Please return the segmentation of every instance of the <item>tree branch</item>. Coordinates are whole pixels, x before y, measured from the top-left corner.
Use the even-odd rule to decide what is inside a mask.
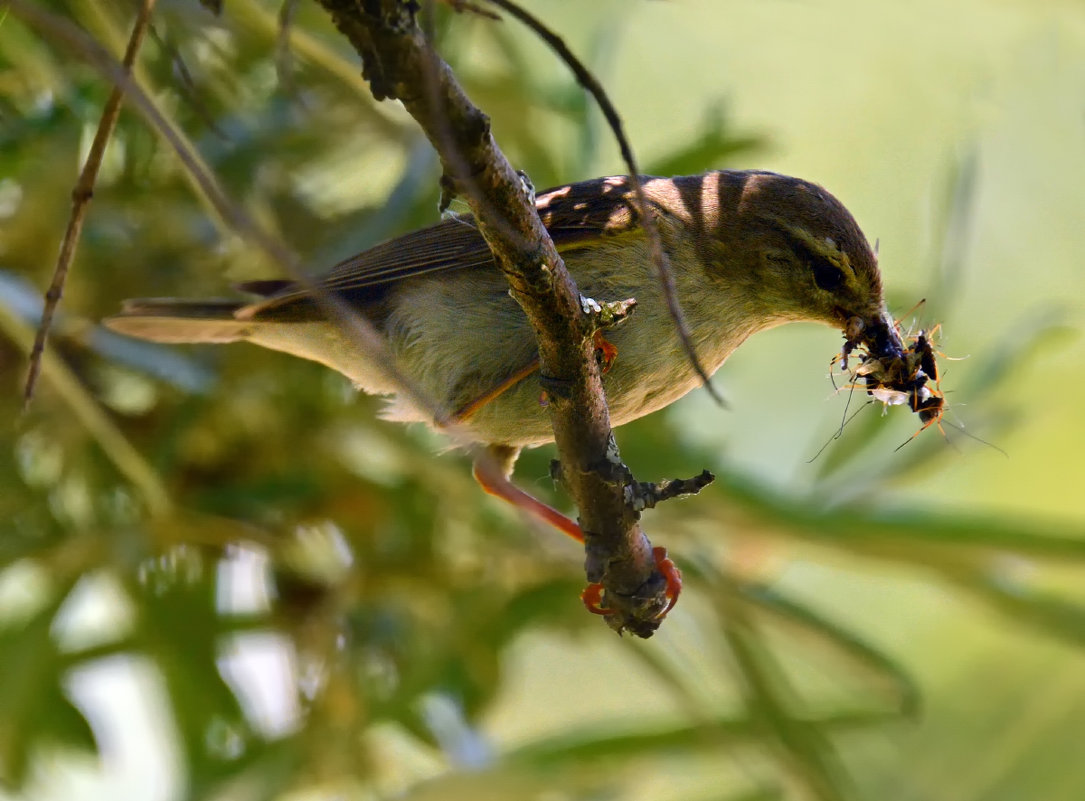
[[[561,463],[561,478],[580,510],[579,521],[586,540],[586,569],[589,581],[602,583],[612,614],[606,618],[613,628],[649,637],[660,623],[659,612],[666,607],[665,581],[655,565],[651,545],[639,527],[639,513],[625,500],[625,487],[634,479],[620,458],[613,436],[591,337],[593,320],[581,307],[579,294],[537,213],[530,192],[499,149],[491,134],[489,118],[470,102],[447,64],[436,54],[416,22],[417,4],[409,0],[319,0],[362,58],[364,74],[376,99],[398,99],[417,121],[438,153],[444,170],[444,188],[465,198],[489,247],[534,330],[538,344],[541,379],[550,399],[548,406]]]

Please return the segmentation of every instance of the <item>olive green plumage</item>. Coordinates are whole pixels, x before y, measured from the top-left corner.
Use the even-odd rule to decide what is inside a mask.
[[[751,334],[786,322],[815,321],[838,327],[885,328],[887,323],[876,257],[851,215],[833,196],[813,183],[765,172],[716,171],[697,176],[642,179],[673,273],[677,292],[699,359],[711,374]],[[368,318],[385,339],[399,368],[450,414],[529,365],[536,356],[533,334],[470,217],[461,215],[391,240],[337,265],[317,282]],[[666,307],[627,177],[600,178],[551,190],[537,196],[538,209],[582,295],[602,301],[637,298],[636,315],[606,335],[619,352],[604,380],[614,425],[627,422],[671,403],[699,384]],[[225,300],[197,301],[166,299],[131,300],[106,324],[121,333],[161,342],[249,342],[318,361],[348,376],[364,392],[394,395],[394,387],[370,355],[323,315],[306,290],[291,281],[258,281],[240,287],[261,297],[253,302]],[[524,446],[550,441],[552,435],[537,381],[526,378],[478,410],[466,423],[480,442]],[[432,414],[393,396],[387,415],[393,419],[431,421]]]

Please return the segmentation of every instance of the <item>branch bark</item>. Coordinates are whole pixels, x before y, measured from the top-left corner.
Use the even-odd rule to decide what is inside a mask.
[[[585,535],[587,578],[603,585],[612,614],[605,618],[614,629],[648,637],[659,626],[659,612],[666,607],[665,580],[655,565],[651,546],[639,525],[639,514],[626,500],[625,487],[634,481],[629,470],[622,462],[614,439],[591,336],[594,322],[582,307],[579,294],[537,213],[524,179],[509,164],[491,134],[489,118],[470,101],[448,66],[432,48],[416,21],[418,5],[411,0],[318,0],[361,57],[375,99],[398,99],[421,127],[439,155],[444,171],[442,183],[447,192],[465,198],[516,299],[532,324],[538,344],[541,380],[549,396],[549,409],[561,465],[560,477],[580,510],[579,522]]]

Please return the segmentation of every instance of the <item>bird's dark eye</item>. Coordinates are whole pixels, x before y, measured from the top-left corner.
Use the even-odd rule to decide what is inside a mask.
[[[826,255],[812,248],[806,240],[788,230],[788,238],[794,260],[805,266],[811,273],[817,287],[828,292],[834,292],[844,286],[847,280],[844,270],[838,266]],[[833,248],[832,241],[827,239],[826,244]]]
[[[809,263],[812,271],[815,283],[819,288],[828,291],[834,291],[842,286],[845,282],[845,276],[841,269],[822,258],[814,256]]]

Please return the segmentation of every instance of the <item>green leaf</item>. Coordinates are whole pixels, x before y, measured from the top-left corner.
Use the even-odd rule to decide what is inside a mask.
[[[221,634],[226,627],[215,603],[216,581],[213,561],[206,563],[193,548],[176,548],[161,557],[156,565],[146,567],[140,580],[128,581],[128,589],[137,607],[136,637],[143,651],[159,669],[172,701],[174,717],[192,772],[212,778],[230,770],[233,762],[257,744],[237,698],[221,674],[218,663]]]
[[[93,734],[87,721],[67,696],[64,687],[64,663],[51,632],[54,617],[70,589],[71,584],[54,594],[50,603],[23,622],[0,627],[0,783],[18,789],[24,782],[31,759],[39,748],[58,744],[90,752],[97,750]]]
[[[744,693],[746,708],[757,729],[772,741],[785,769],[804,785],[812,796],[823,801],[838,801],[852,796],[846,777],[825,731],[819,726],[796,716],[790,709],[795,700],[792,691],[781,669],[768,649],[764,638],[736,600],[724,594],[718,600],[722,632],[734,658],[735,676]]]
[[[959,578],[958,586],[1003,613],[1014,623],[1066,642],[1077,647],[1085,646],[1085,604],[1018,582],[987,574]]]
[[[725,716],[709,715],[704,721],[696,723],[658,723],[653,726],[645,725],[631,731],[628,724],[596,724],[580,726],[573,731],[540,739],[506,752],[505,758],[514,763],[523,763],[538,767],[554,766],[567,761],[575,761],[581,764],[642,758],[649,759],[662,753],[711,754],[740,746],[756,745],[763,741],[761,721],[749,716]],[[828,732],[847,732],[880,725],[895,717],[882,711],[857,709],[809,719],[804,724]]]
[[[731,583],[740,595],[753,606],[769,614],[775,619],[786,624],[797,635],[807,637],[848,659],[850,663],[880,683],[887,683],[892,689],[902,714],[912,716],[918,713],[920,704],[919,688],[903,666],[862,638],[805,605],[788,598],[767,585],[755,583],[744,583],[731,579]]]
[[[649,174],[666,176],[695,174],[704,170],[706,165],[718,168],[733,162],[739,155],[746,156],[765,149],[765,138],[755,135],[742,135],[734,133],[722,102],[707,107],[703,115],[699,135],[689,142],[669,149],[667,155],[651,161],[645,171]]]
[[[1052,533],[1052,526],[998,517],[946,513],[936,509],[888,509],[872,511],[865,506],[830,507],[788,497],[734,472],[721,472],[708,496],[715,496],[731,518],[738,520],[757,520],[759,531],[840,548],[846,551],[948,570],[956,569],[962,559],[977,560],[1009,554],[1067,564],[1085,563],[1085,532],[1066,530],[1062,533]]]

